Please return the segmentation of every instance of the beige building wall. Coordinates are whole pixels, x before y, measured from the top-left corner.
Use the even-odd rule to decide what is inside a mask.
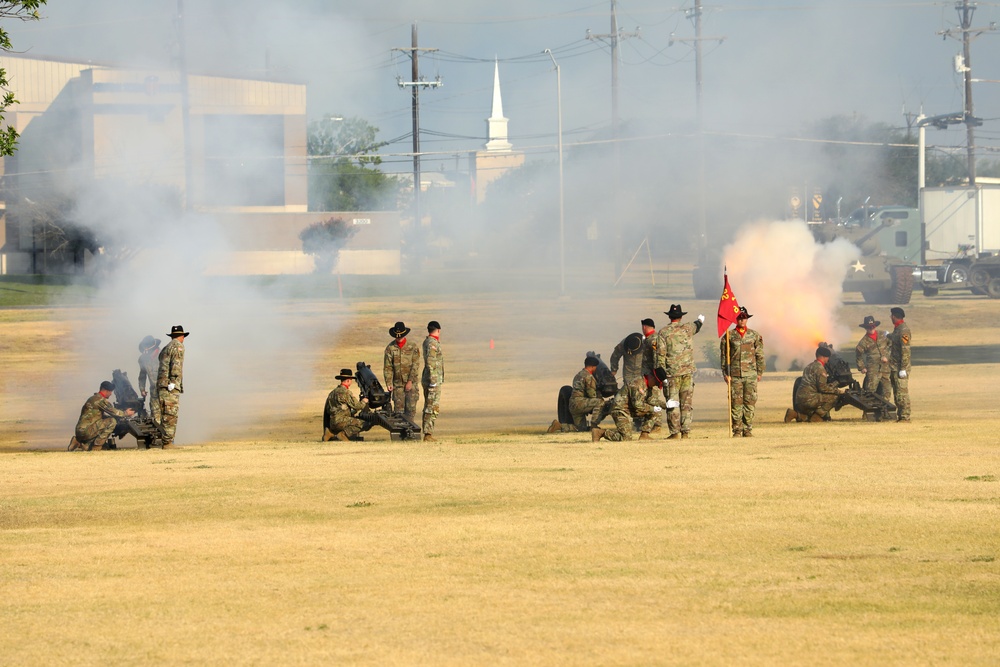
[[[525,159],[524,153],[515,151],[505,152],[477,151],[474,155],[474,165],[476,202],[481,203],[485,200],[486,192],[489,185],[509,171],[523,166]]]

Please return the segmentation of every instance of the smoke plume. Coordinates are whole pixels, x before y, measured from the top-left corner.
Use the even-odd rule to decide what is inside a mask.
[[[860,255],[858,249],[848,241],[840,239],[828,244],[817,243],[803,221],[759,221],[747,225],[739,231],[735,241],[723,251],[732,289],[738,301],[754,316],[751,326],[763,333],[768,353],[777,355],[777,367],[783,370],[793,362],[804,363],[812,360],[818,342],[841,343],[850,337],[850,329],[837,321],[837,313],[842,304],[842,285],[846,266]]]

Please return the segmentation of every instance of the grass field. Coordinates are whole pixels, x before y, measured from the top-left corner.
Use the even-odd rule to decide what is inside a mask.
[[[555,391],[579,369],[579,308],[598,313],[580,339],[601,341],[607,355],[638,312],[659,313],[669,300],[627,289],[623,295],[564,300],[526,299],[500,293],[453,299],[378,297],[288,303],[292,321],[310,322],[319,309],[348,321],[313,362],[320,371],[303,387],[287,387],[281,412],[267,414],[265,396],[251,396],[258,417],[243,428],[185,444],[177,450],[62,453],[83,398],[28,406],[27,391],[78,360],[72,331],[94,308],[10,310],[0,312],[0,390],[0,611],[0,664],[65,664],[995,664],[1000,653],[1000,461],[993,381],[1000,371],[1000,306],[979,298],[916,298],[907,308],[914,333],[913,424],[866,423],[849,407],[827,424],[782,424],[795,372],[770,373],[762,384],[754,440],[727,438],[724,385],[705,373],[695,392],[695,436],[691,440],[594,444],[586,434],[543,434],[554,410]],[[383,347],[382,324],[402,313],[413,322],[441,319],[448,366],[437,445],[391,442],[385,432],[370,432],[366,443],[316,443],[327,370]],[[855,325],[871,307],[850,303],[841,318]],[[182,402],[181,422],[198,408],[197,388]],[[714,304],[690,302],[709,314]]]

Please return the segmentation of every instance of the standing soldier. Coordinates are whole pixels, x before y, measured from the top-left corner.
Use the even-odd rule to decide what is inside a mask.
[[[641,351],[642,357],[641,373],[649,386],[649,392],[652,402],[664,403],[662,382],[655,382],[654,372],[656,361],[656,351],[658,338],[653,318],[646,318],[641,321],[643,338]],[[657,432],[661,429],[661,425],[664,413],[660,412],[655,415],[653,432]]]
[[[175,448],[174,441],[177,424],[179,408],[179,398],[183,391],[184,340],[191,333],[185,331],[182,325],[174,325],[169,335],[172,340],[163,349],[159,355],[159,365],[157,377],[157,392],[159,401],[160,417],[164,438],[163,449]]]
[[[911,333],[909,327],[904,321],[905,313],[901,307],[893,307],[890,311],[891,319],[894,325],[894,330],[888,337],[890,346],[889,367],[891,384],[894,395],[894,402],[897,407],[897,416],[898,422],[910,422],[911,409],[908,388],[908,376],[910,372],[910,355]]]
[[[611,356],[610,369],[613,374],[617,374],[619,362],[624,356],[623,371],[623,382],[627,384],[635,383],[643,378],[642,365],[643,357],[642,352],[643,336],[638,333],[632,333],[627,336],[615,347]]]
[[[159,366],[160,339],[155,339],[150,335],[146,335],[139,344],[140,357],[137,359],[140,370],[138,377],[138,387],[143,398],[149,396],[150,413],[154,423],[160,424],[160,409],[157,391],[157,378]],[[147,378],[149,387],[148,393],[146,387]]]
[[[134,411],[130,408],[124,411],[119,410],[113,407],[108,399],[114,390],[114,384],[108,381],[103,381],[100,386],[99,391],[89,398],[82,407],[81,414],[68,447],[68,451],[83,450],[97,450],[110,449],[106,441],[113,434],[118,419],[133,415]]]
[[[875,320],[873,316],[866,315],[860,327],[866,329],[866,334],[861,338],[856,347],[856,361],[858,370],[864,375],[863,389],[887,398],[891,395],[892,389],[889,376],[889,341],[886,334],[877,330],[880,322]]]
[[[433,432],[439,411],[439,404],[441,393],[441,386],[444,381],[444,363],[440,340],[440,333],[441,325],[436,321],[430,321],[427,326],[428,334],[423,344],[424,366],[421,381],[424,399],[424,407],[422,423],[423,440],[434,442]]]
[[[324,412],[325,417],[323,441],[328,441],[336,438],[342,441],[349,441],[372,426],[359,418],[357,414],[367,408],[368,398],[360,400],[351,393],[350,387],[354,378],[353,372],[349,369],[342,369],[340,374],[334,377],[342,382],[328,396]]]
[[[731,424],[733,431],[733,437],[752,437],[752,428],[757,398],[757,386],[765,369],[762,335],[746,326],[751,316],[745,307],[741,307],[737,315],[736,329],[727,332],[720,342],[721,367],[724,378],[729,386],[731,403]]]
[[[603,438],[607,440],[616,442],[633,440],[633,421],[640,421],[640,440],[651,439],[650,433],[663,406],[652,401],[649,397],[646,378],[640,378],[637,382],[624,384],[614,398],[611,413],[616,428],[607,430],[595,427],[592,431],[592,440],[596,442]],[[654,383],[662,383],[666,375],[662,368],[658,368],[653,372]]]
[[[656,352],[656,367],[666,370],[668,383],[667,408],[667,420],[670,433],[667,439],[688,438],[691,429],[693,402],[693,375],[696,369],[694,362],[692,337],[700,331],[705,318],[701,314],[694,323],[682,324],[680,319],[687,313],[681,310],[681,304],[672,304],[666,313],[672,322],[659,331]]]
[[[420,349],[416,343],[407,341],[406,337],[410,330],[402,322],[398,322],[388,332],[395,340],[386,347],[384,358],[383,375],[387,391],[391,393],[394,411],[403,413],[411,421],[415,420],[419,392],[417,388],[420,369]]]

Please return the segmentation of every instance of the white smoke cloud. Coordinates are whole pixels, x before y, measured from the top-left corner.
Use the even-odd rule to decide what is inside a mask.
[[[850,337],[851,330],[837,320],[837,313],[843,304],[842,285],[847,265],[858,258],[860,253],[857,247],[842,238],[828,244],[819,244],[804,221],[759,221],[744,226],[724,252],[731,288],[738,302],[754,316],[750,325],[764,335],[767,353],[777,355],[778,369],[787,368],[792,361],[807,362],[812,360],[818,342],[842,343]]]

